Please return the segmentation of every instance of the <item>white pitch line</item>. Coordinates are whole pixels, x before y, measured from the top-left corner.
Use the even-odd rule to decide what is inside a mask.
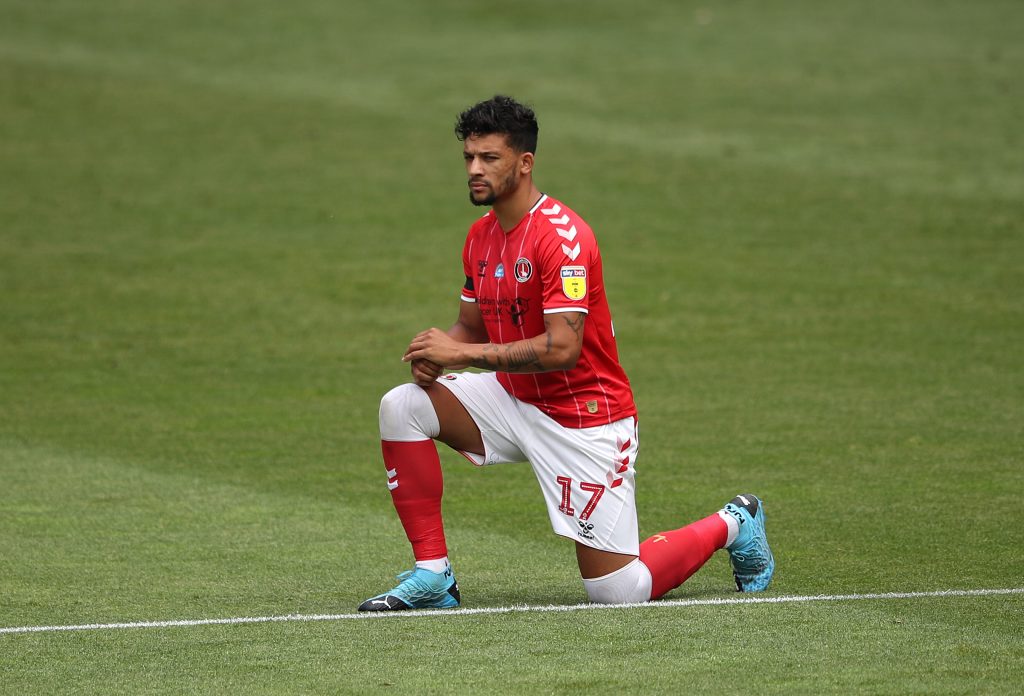
[[[0,634],[13,634],[125,629],[164,628],[267,623],[391,619],[425,617],[454,617],[488,615],[511,613],[539,613],[599,610],[617,610],[633,608],[670,608],[706,606],[824,602],[959,597],[971,597],[1024,594],[1024,588],[1006,588],[1000,589],[948,590],[924,592],[901,592],[825,595],[757,596],[753,597],[664,600],[641,603],[611,605],[591,604],[561,605],[520,605],[463,609],[427,610],[333,614],[296,614],[260,617],[249,617],[82,624],[78,625],[30,626],[0,628]]]

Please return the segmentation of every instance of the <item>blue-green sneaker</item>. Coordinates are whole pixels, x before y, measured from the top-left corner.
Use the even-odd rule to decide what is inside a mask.
[[[763,503],[755,495],[744,494],[737,497],[724,506],[725,512],[733,516],[739,522],[739,531],[733,543],[727,547],[738,591],[745,592],[764,591],[770,583],[775,569],[775,562],[767,541],[765,529],[765,515]]]
[[[461,599],[459,589],[452,570],[449,566],[445,571],[438,573],[419,568],[399,574],[400,584],[388,592],[371,598],[365,601],[358,607],[358,611],[390,611],[429,608],[453,608],[459,606]]]

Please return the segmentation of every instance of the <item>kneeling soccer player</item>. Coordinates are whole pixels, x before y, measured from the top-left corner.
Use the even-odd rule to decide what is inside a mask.
[[[442,472],[434,439],[449,445],[478,465],[529,461],[540,484],[555,533],[575,540],[579,567],[589,599],[603,604],[651,601],[680,585],[722,547],[727,549],[739,591],[764,591],[773,576],[774,561],[765,536],[763,503],[754,495],[739,495],[716,513],[684,527],[660,533],[639,544],[633,480],[638,446],[635,406],[629,382],[619,362],[603,278],[601,258],[593,231],[571,208],[538,190],[532,177],[539,125],[532,110],[508,97],[496,96],[461,113],[455,131],[462,144],[471,203],[491,209],[470,227],[462,255],[465,277],[458,319],[447,332],[433,327],[414,336],[403,358],[410,363],[414,383],[393,388],[381,401],[380,430],[389,490],[413,550],[416,568],[401,575],[399,585],[362,603],[360,611],[457,607],[462,599],[448,558],[441,514]],[[488,372],[444,373],[468,367]]]

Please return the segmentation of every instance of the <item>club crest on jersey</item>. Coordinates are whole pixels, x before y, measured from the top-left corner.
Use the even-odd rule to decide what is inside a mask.
[[[532,276],[533,271],[531,261],[524,257],[520,257],[516,262],[514,269],[514,275],[516,280],[521,283],[528,281]]]
[[[504,278],[505,272],[503,263],[499,263],[495,269],[494,274],[494,278]]]
[[[587,288],[586,280],[587,276],[586,268],[583,266],[563,266],[560,270],[563,292],[568,299],[573,300],[581,300],[586,296]]]

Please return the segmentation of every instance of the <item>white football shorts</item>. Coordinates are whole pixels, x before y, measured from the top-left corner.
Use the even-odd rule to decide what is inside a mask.
[[[598,549],[632,555],[639,554],[638,527],[635,500],[634,469],[638,448],[636,420],[630,417],[602,426],[578,429],[562,426],[531,404],[514,399],[499,383],[495,374],[467,372],[443,375],[438,381],[458,398],[479,427],[485,450],[485,455],[461,452],[477,466],[526,461],[530,463],[542,490],[554,533]]]

